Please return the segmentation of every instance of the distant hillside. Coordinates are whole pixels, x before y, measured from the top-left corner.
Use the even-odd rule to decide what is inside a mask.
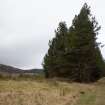
[[[32,74],[37,73],[38,74],[39,73],[43,73],[43,69],[33,69],[25,70],[19,69],[14,67],[1,64],[0,65],[0,73],[4,73],[15,74],[19,74],[30,73],[34,73]]]

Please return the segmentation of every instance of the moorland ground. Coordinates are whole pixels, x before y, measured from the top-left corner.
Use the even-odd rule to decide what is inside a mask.
[[[72,83],[65,82],[67,81],[51,80],[40,79],[34,80],[30,80],[32,79],[27,80],[23,79],[24,80],[15,80],[9,79],[5,80],[1,79],[0,82],[0,105],[105,105],[105,78],[102,79],[95,83],[89,84]]]

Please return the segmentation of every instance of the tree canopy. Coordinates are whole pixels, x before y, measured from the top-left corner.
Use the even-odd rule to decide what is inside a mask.
[[[68,78],[74,81],[83,82],[89,82],[94,81],[101,77],[102,73],[103,65],[104,65],[104,61],[101,54],[99,47],[99,43],[97,43],[96,38],[97,40],[98,31],[99,31],[101,27],[99,26],[97,21],[96,20],[94,16],[93,18],[90,11],[90,7],[85,3],[80,11],[80,13],[74,17],[73,22],[72,20],[72,24],[68,29],[65,22],[60,22],[58,27],[56,31],[55,32],[55,38],[54,38],[50,41],[49,42],[49,46],[48,53],[45,55],[43,65],[45,72],[46,77],[51,77],[49,78],[56,77],[61,77]]]

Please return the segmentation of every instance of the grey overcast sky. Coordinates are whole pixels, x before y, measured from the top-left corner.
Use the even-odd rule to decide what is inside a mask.
[[[74,18],[75,14],[78,14],[81,8],[86,1],[91,7],[92,15],[97,17],[96,18],[99,23],[102,27],[100,32],[98,41],[100,41],[105,44],[105,12],[104,14],[105,6],[105,1],[103,0],[0,0],[0,62],[1,64],[5,64],[13,66],[20,68],[28,69],[31,68],[42,68],[41,64],[44,56],[48,49],[48,42],[53,36],[54,38],[54,31],[57,27],[59,22],[62,21],[66,21],[68,26],[70,26],[73,18]],[[102,48],[101,50],[104,57],[105,59],[105,48]]]

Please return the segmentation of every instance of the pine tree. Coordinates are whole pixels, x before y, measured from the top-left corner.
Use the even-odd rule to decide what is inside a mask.
[[[94,16],[93,18],[90,12],[90,7],[85,3],[82,8],[78,16],[77,14],[73,20],[72,25],[69,29],[68,29],[64,21],[60,23],[58,28],[55,33],[56,34],[55,38],[51,39],[53,40],[49,42],[49,48],[48,52],[44,58],[44,61],[43,66],[45,71],[46,77],[65,77],[70,79],[74,81],[83,82],[91,82],[96,80],[101,76],[104,63],[98,44],[96,40],[97,39],[98,31],[100,30],[100,26],[98,26],[98,22],[94,19],[96,18]]]
[[[46,77],[56,77],[61,76],[61,75],[63,71],[61,70],[62,66],[65,62],[64,60],[65,46],[66,39],[68,32],[68,30],[65,22],[60,22],[58,27],[56,31],[55,32],[55,38],[52,39],[52,41],[49,41],[49,49],[47,54],[45,55],[44,60],[43,66],[44,68]]]
[[[99,50],[98,43],[96,41],[98,32],[100,28],[100,27],[95,19],[95,18],[92,17],[90,13],[90,7],[85,3],[81,10],[79,15],[78,16],[76,15],[73,21],[72,25],[69,30],[70,38],[71,50],[69,54],[69,56],[71,55],[70,61],[72,62],[75,67],[72,70],[73,73],[72,73],[71,77],[75,80],[81,82],[88,82],[96,80],[98,78],[99,78],[101,71],[101,69],[98,64],[98,60],[101,60],[103,63],[102,59],[101,54]]]

